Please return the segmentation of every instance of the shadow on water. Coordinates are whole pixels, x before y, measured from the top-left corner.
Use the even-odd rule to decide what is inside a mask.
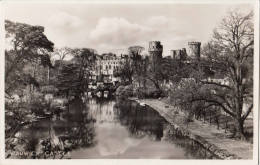
[[[62,113],[56,115],[49,119],[44,119],[34,124],[27,128],[23,129],[22,136],[27,142],[23,149],[29,152],[36,152],[39,158],[63,158],[61,157],[49,157],[45,155],[52,152],[61,151],[66,153],[70,150],[71,156],[66,158],[116,158],[120,159],[131,158],[148,158],[177,159],[208,159],[215,158],[214,156],[197,143],[179,134],[175,134],[174,130],[164,118],[160,116],[158,112],[147,106],[141,106],[133,101],[117,99],[99,99],[93,98],[88,100],[84,103],[82,100],[78,99],[73,100]]]
[[[139,138],[143,137],[143,136],[147,135],[159,141],[162,138],[163,134],[163,126],[167,123],[165,119],[160,116],[158,112],[153,110],[146,106],[141,106],[135,102],[131,101],[121,100],[117,100],[117,104],[115,105],[115,109],[117,109],[117,115],[119,120],[122,125],[126,126],[132,136]]]
[[[72,101],[62,113],[55,115],[51,118],[41,120],[37,122],[22,130],[22,139],[25,139],[25,143],[24,150],[27,152],[35,152],[38,158],[54,158],[50,156],[45,156],[48,154],[58,152],[65,154],[69,151],[74,149],[81,148],[90,147],[95,145],[94,136],[95,138],[94,122],[96,121],[89,117],[88,112],[88,106],[83,103],[81,99],[76,99]]]
[[[142,137],[146,135],[153,137],[154,140],[159,141],[166,141],[172,144],[177,147],[182,148],[184,151],[185,157],[195,159],[218,159],[218,157],[203,147],[202,145],[186,136],[185,136],[180,133],[163,118],[158,112],[147,106],[141,106],[137,103],[133,101],[130,101],[118,99],[115,108],[120,111],[117,111],[119,120],[121,124],[126,126],[132,136],[137,137]]]

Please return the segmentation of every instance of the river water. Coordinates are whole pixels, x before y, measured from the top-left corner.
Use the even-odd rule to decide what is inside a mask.
[[[135,102],[126,100],[110,99],[111,100],[97,99],[93,98],[84,103],[80,100],[74,100],[64,112],[50,119],[45,119],[38,122],[27,128],[23,129],[22,134],[23,137],[30,141],[30,145],[26,147],[28,151],[37,151],[41,139],[50,138],[59,143],[59,139],[63,139],[67,144],[73,144],[70,150],[70,157],[73,159],[86,159],[90,158],[99,159],[105,158],[120,159],[137,159],[141,158],[146,159],[199,159],[212,158],[214,157],[210,154],[198,144],[196,145],[188,139],[183,137],[169,137],[167,134],[167,129],[169,125],[159,114],[158,112],[146,106],[141,106]]]

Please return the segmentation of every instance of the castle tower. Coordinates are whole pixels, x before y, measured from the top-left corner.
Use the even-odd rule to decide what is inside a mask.
[[[192,58],[200,59],[200,50],[201,42],[188,42],[188,48],[187,55]]]
[[[185,48],[181,48],[183,49],[171,50],[172,54],[172,58],[178,60],[185,60],[186,58],[186,49]]]
[[[149,47],[148,49],[150,57],[149,60],[151,65],[151,69],[154,71],[156,70],[156,66],[158,66],[159,65],[162,58],[163,46],[164,45],[161,45],[160,41],[150,41],[149,43]]]

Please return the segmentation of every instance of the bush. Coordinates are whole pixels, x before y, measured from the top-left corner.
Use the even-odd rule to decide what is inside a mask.
[[[44,108],[46,108],[47,104],[47,102],[45,100],[43,95],[36,93],[38,94],[34,94],[33,98],[29,104],[29,107],[32,113],[35,113],[37,115],[44,115]]]
[[[132,85],[128,85],[126,86],[119,86],[116,91],[116,95],[122,97],[129,97],[133,96],[133,86]]]

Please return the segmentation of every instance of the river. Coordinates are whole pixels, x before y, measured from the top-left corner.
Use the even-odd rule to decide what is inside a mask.
[[[214,158],[214,156],[209,153],[199,145],[186,138],[177,136],[173,137],[169,137],[167,133],[167,129],[169,125],[159,114],[158,112],[147,106],[141,106],[136,102],[127,100],[109,99],[108,100],[91,98],[85,104],[80,100],[74,100],[63,113],[57,115],[50,119],[44,119],[22,130],[22,137],[26,139],[30,142],[26,149],[29,151],[38,151],[42,139],[50,138],[54,143],[60,143],[61,139],[63,140],[64,144],[70,144],[70,158],[75,159],[101,159],[103,158],[120,159],[197,159]]]

